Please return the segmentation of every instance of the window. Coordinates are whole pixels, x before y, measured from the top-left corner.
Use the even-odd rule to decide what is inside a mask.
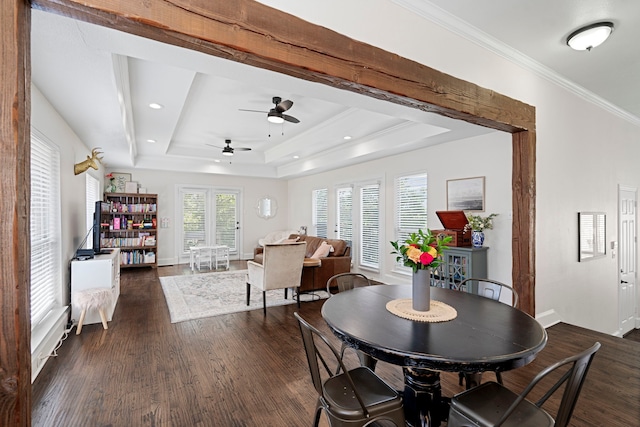
[[[56,306],[61,305],[62,279],[61,275],[60,190],[60,155],[57,147],[32,131],[31,148],[31,206],[30,223],[31,245],[31,263],[30,280],[31,296],[30,300],[32,329]]]
[[[99,180],[95,178],[88,173],[85,174],[86,180],[86,189],[85,187],[86,195],[85,199],[86,201],[86,217],[85,228],[87,231],[85,248],[93,248],[93,233],[91,233],[93,222],[93,218],[95,207],[95,202],[102,199],[100,196],[100,184]]]
[[[426,230],[427,226],[427,177],[426,173],[398,177],[395,182],[395,215],[396,219],[395,234],[395,240],[399,242],[403,242],[408,238],[411,233],[415,233],[420,229]]]
[[[215,194],[216,218],[215,222],[216,226],[216,236],[215,243],[221,245],[226,245],[232,253],[237,251],[237,244],[236,240],[238,223],[237,218],[237,194],[233,193],[219,193]]]
[[[352,217],[353,209],[353,189],[350,187],[346,187],[337,189],[336,200],[337,198],[337,209],[336,216],[337,220],[336,233],[336,238],[351,242],[353,238],[353,221]]]
[[[380,208],[379,204],[380,190],[379,184],[365,185],[360,190],[360,200],[361,210],[360,221],[361,225],[360,234],[360,264],[364,267],[375,268],[379,268],[379,253],[380,247],[379,242],[380,220]]]
[[[316,236],[327,238],[328,236],[328,193],[327,189],[319,189],[313,191],[312,221],[316,229]]]
[[[191,246],[206,245],[206,236],[207,232],[206,221],[206,212],[207,190],[183,189],[181,192],[182,218],[182,253],[188,252]]]

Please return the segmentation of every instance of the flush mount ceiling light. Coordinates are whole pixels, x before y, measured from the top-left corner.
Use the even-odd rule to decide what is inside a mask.
[[[585,50],[589,51],[593,48],[598,46],[604,42],[609,37],[612,32],[614,27],[612,22],[599,22],[581,28],[570,34],[567,38],[567,45],[568,45],[575,50]]]
[[[163,108],[163,105],[162,105],[158,103],[150,103],[149,106],[150,108],[158,110]]]

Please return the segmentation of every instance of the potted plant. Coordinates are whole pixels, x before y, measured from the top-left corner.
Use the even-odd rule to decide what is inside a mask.
[[[472,230],[472,243],[474,247],[479,248],[483,246],[484,238],[484,229],[493,229],[493,218],[497,216],[498,214],[493,213],[489,215],[484,217],[480,215],[467,214],[468,225],[466,226]]]

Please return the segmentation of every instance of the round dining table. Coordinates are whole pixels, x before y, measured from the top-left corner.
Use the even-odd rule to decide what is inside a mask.
[[[403,367],[404,377],[403,396],[407,421],[410,425],[421,425],[421,420],[427,418],[430,426],[438,426],[448,415],[448,399],[441,397],[440,380],[440,371],[475,373],[486,371],[506,371],[523,366],[531,362],[547,343],[546,330],[531,316],[506,304],[466,292],[431,287],[431,299],[448,305],[456,309],[456,317],[452,320],[441,322],[429,322],[406,319],[390,312],[386,307],[387,303],[394,300],[411,298],[412,285],[376,285],[357,288],[331,296],[322,306],[322,315],[333,333],[351,347],[361,351],[375,359]]]

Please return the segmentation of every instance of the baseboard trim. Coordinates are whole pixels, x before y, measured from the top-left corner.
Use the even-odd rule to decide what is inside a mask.
[[[562,318],[558,315],[556,311],[552,309],[538,314],[537,313],[535,317],[538,322],[542,324],[545,329],[550,327],[561,322],[562,322]]]

